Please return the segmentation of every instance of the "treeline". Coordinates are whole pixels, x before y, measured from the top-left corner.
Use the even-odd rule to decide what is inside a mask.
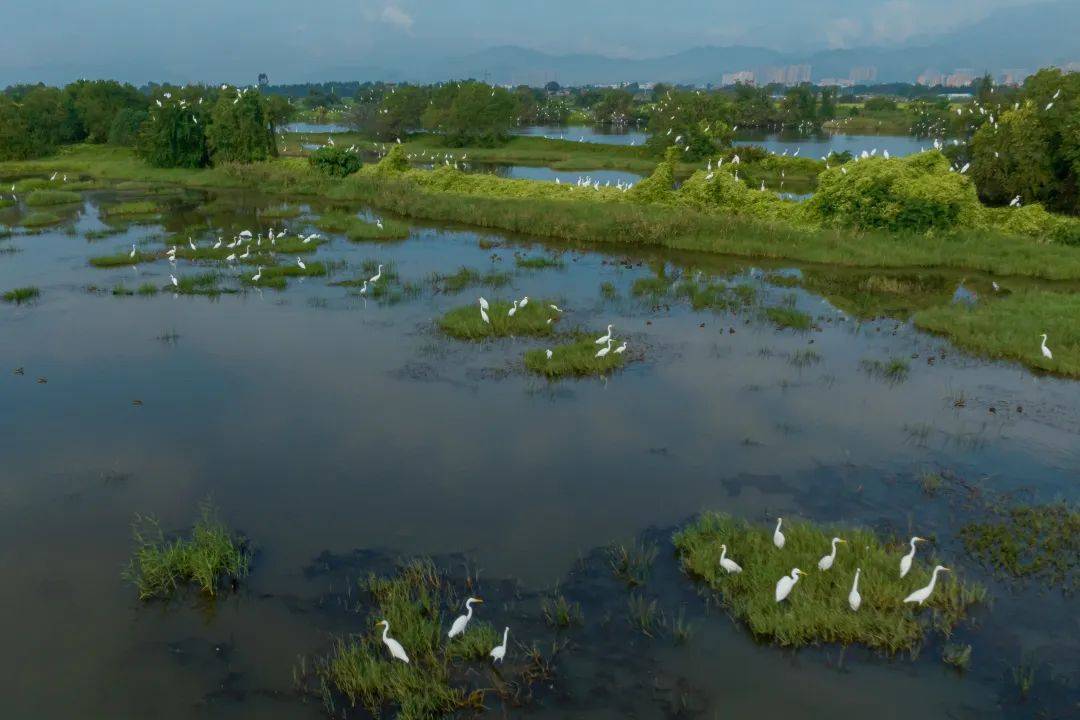
[[[0,160],[30,159],[54,153],[60,145],[84,142],[132,147],[152,165],[163,167],[200,167],[216,162],[252,162],[276,155],[275,129],[287,121],[295,111],[284,96],[265,96],[257,89],[240,89],[227,86],[216,87],[152,85],[144,91],[113,81],[78,81],[61,89],[42,85],[8,87],[0,96]]]

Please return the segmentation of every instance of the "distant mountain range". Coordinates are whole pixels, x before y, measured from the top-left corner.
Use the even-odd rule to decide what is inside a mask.
[[[591,54],[554,55],[517,46],[500,46],[457,57],[385,60],[378,66],[347,66],[323,69],[322,74],[309,80],[350,79],[430,82],[450,79],[477,78],[500,84],[542,84],[553,79],[565,85],[606,84],[625,82],[672,82],[694,84],[720,84],[724,73],[797,65],[810,65],[813,79],[847,78],[852,68],[873,66],[877,72],[876,82],[911,81],[928,69],[946,73],[963,67],[978,74],[1019,68],[1033,71],[1041,67],[1080,62],[1080,0],[1057,0],[1050,2],[1000,9],[983,19],[943,35],[914,39],[900,46],[827,50],[798,54],[751,46],[699,47],[668,56],[644,59],[617,59]]]

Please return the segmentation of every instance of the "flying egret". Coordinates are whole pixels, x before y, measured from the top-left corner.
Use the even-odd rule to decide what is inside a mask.
[[[262,268],[260,265],[257,269],[257,273],[251,277],[251,282],[259,282],[261,279],[262,272]]]
[[[1053,359],[1052,353],[1046,345],[1047,338],[1047,334],[1043,333],[1041,337],[1042,338],[1041,349],[1042,354],[1045,358],[1049,359]]]
[[[849,605],[853,611],[858,611],[861,605],[861,596],[858,590],[858,585],[861,568],[857,568],[852,587],[848,597]]]
[[[516,299],[513,303],[513,307],[508,311],[507,316],[510,317],[514,316],[516,313],[520,302]]]
[[[594,357],[599,358],[605,357],[611,350],[612,340],[609,336],[606,347],[602,348],[598,350]]]
[[[607,333],[594,341],[594,344],[602,344],[610,342],[612,338],[612,333],[613,325],[609,324],[607,327]]]
[[[912,593],[904,599],[904,603],[915,603],[922,605],[929,597],[933,591],[936,584],[938,573],[942,571],[950,572],[949,568],[937,564],[933,571],[931,579],[928,585]]]
[[[921,541],[926,541],[922,538],[918,537],[912,537],[910,541],[910,552],[904,556],[902,558],[900,562],[900,577],[903,578],[910,571],[916,550],[915,543]]]
[[[509,629],[507,625],[504,630],[503,642],[491,650],[490,655],[493,659],[493,663],[498,662],[503,662],[506,653]]]
[[[784,576],[777,581],[775,592],[775,600],[778,604],[788,597],[801,575],[806,575],[800,569],[794,568],[791,572],[790,576]]]
[[[377,282],[381,278],[383,266],[381,263],[377,267],[377,273],[373,277],[369,278],[369,282],[373,284]]]
[[[455,619],[448,634],[448,638],[452,638],[465,632],[467,626],[472,617],[473,613],[472,603],[483,603],[482,599],[470,597],[465,602],[466,614],[460,616]]]
[[[847,541],[837,537],[834,537],[831,542],[831,553],[822,557],[818,563],[819,570],[829,570],[833,564],[836,556],[837,548],[837,543],[845,542]]]
[[[402,661],[408,664],[410,661],[402,645],[396,640],[389,637],[389,622],[385,620],[381,620],[375,625],[384,625],[382,637],[383,642],[387,647],[394,658]]]
[[[719,562],[720,566],[730,574],[734,574],[742,572],[742,568],[734,561],[726,557],[727,549],[726,543],[721,546],[721,550],[722,550]]]
[[[777,525],[773,535],[773,541],[775,546],[780,549],[784,548],[785,538],[781,530],[782,518],[778,517]]]

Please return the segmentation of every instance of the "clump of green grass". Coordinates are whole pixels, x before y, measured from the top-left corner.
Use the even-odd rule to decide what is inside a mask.
[[[672,287],[672,282],[669,278],[657,276],[659,277],[648,277],[637,278],[632,284],[630,293],[636,297],[650,296],[654,299],[667,295]]]
[[[693,635],[695,629],[693,624],[687,621],[685,617],[685,608],[680,608],[679,614],[674,619],[671,624],[672,633],[676,643],[681,645],[689,642]]]
[[[301,207],[285,204],[283,204],[260,210],[260,216],[265,219],[288,219],[298,217],[302,212]]]
[[[237,277],[243,285],[253,287],[283,289],[287,286],[287,278],[294,277],[324,277],[327,273],[326,266],[320,262],[307,262],[304,269],[293,263],[263,267],[255,273],[247,272],[241,274]],[[258,275],[259,280],[252,280]]]
[[[122,227],[108,227],[95,230],[87,231],[84,236],[86,240],[91,241],[100,240],[115,235],[124,233],[126,230]]]
[[[596,353],[605,345],[596,345],[591,337],[578,333],[572,342],[560,344],[551,348],[540,348],[527,351],[524,356],[524,363],[527,370],[549,378],[599,376],[605,375],[624,366],[626,361],[624,353],[615,353],[614,349],[602,357],[596,357]],[[553,353],[551,358],[546,357],[548,349]]]
[[[515,259],[515,264],[518,268],[525,269],[536,269],[534,270],[553,268],[560,268],[564,267],[564,263],[561,259],[542,256],[517,256]]]
[[[1080,375],[1080,326],[1073,319],[1080,316],[1080,294],[1032,289],[1015,291],[1005,296],[985,298],[976,304],[952,303],[923,310],[914,316],[915,325],[922,329],[946,335],[959,346],[988,358],[1017,360],[1026,366],[1076,377]],[[1042,333],[1048,334],[1047,345],[1052,351],[1053,359],[1043,357],[1040,347]]]
[[[614,545],[608,548],[608,559],[614,575],[629,587],[644,585],[647,580],[658,553],[658,548],[656,543],[633,543],[630,547],[623,545]]]
[[[48,211],[38,211],[27,214],[20,220],[20,224],[25,227],[32,228],[44,227],[60,223],[63,219],[58,215]]]
[[[101,216],[108,218],[125,217],[146,216],[155,215],[161,212],[161,208],[156,202],[145,200],[140,201],[134,201],[124,202],[102,207],[100,211]]]
[[[627,618],[630,625],[643,634],[651,638],[657,636],[663,628],[664,619],[663,612],[658,607],[658,601],[633,592],[629,597],[627,603],[628,607]]]
[[[781,287],[795,287],[799,286],[801,282],[799,277],[791,275],[776,272],[766,273],[764,279],[770,284]]]
[[[11,207],[17,204],[17,201],[14,199],[5,195],[6,196],[0,196],[0,209]]]
[[[509,273],[492,270],[482,273],[472,268],[463,266],[453,274],[444,274],[436,273],[431,276],[431,282],[439,291],[452,294],[460,292],[470,287],[481,286],[496,288],[506,286],[510,281],[511,277]]]
[[[789,362],[796,367],[806,367],[817,364],[821,359],[820,354],[813,350],[807,349],[801,349],[794,352],[790,357]]]
[[[1013,668],[1011,673],[1014,685],[1016,687],[1021,699],[1027,699],[1035,680],[1035,667],[1029,662],[1025,660],[1021,662]]]
[[[215,271],[191,275],[182,275],[177,278],[178,284],[174,292],[184,295],[200,295],[212,297],[216,297],[224,293],[235,293],[234,289],[220,287],[220,276]]]
[[[576,602],[571,602],[562,594],[557,592],[552,598],[545,598],[542,602],[541,609],[545,622],[552,627],[567,628],[575,625],[582,626],[584,618],[580,604]]]
[[[476,303],[456,308],[443,315],[438,322],[439,326],[446,334],[457,339],[474,341],[497,337],[520,336],[547,336],[552,334],[552,324],[548,320],[558,318],[557,313],[550,309],[548,300],[531,299],[526,307],[518,309],[512,317],[508,314],[513,305],[504,301],[492,301],[487,312],[490,322],[484,322],[481,316],[479,307]]]
[[[600,293],[603,298],[609,300],[613,300],[618,298],[618,292],[616,286],[611,281],[605,281],[600,284]]]
[[[985,565],[1006,576],[1018,579],[1037,578],[1071,593],[1080,587],[1080,511],[1064,502],[1046,505],[1013,507],[1003,511],[1001,517],[989,521],[965,524],[960,530],[960,537],[969,553]]]
[[[410,235],[409,225],[389,219],[381,219],[382,228],[377,222],[367,221],[356,216],[343,213],[331,213],[321,216],[315,223],[318,228],[327,232],[339,233],[343,234],[350,240],[358,242],[365,241],[396,240],[406,239]]]
[[[234,586],[248,574],[252,556],[247,540],[232,533],[218,518],[214,506],[208,501],[201,505],[200,516],[194,525],[190,537],[168,540],[154,517],[137,515],[133,524],[134,553],[124,577],[135,585],[141,600],[167,599],[183,586],[194,585],[204,594],[213,597],[225,586]]]
[[[137,248],[133,257],[128,251],[108,255],[96,256],[90,258],[89,262],[92,267],[107,268],[141,264],[155,261],[162,256],[157,253],[149,253]]]
[[[112,288],[111,294],[115,296],[133,296],[135,293],[135,291],[129,288],[121,282],[116,285]]]
[[[738,300],[730,295],[728,287],[724,283],[712,282],[699,283],[692,280],[685,280],[675,285],[675,292],[677,296],[684,297],[689,300],[692,308],[696,310],[713,309],[723,309],[728,308],[735,309],[738,305]]]
[[[40,291],[37,287],[30,286],[17,288],[4,292],[1,297],[5,303],[21,304],[36,299],[40,296]]]
[[[463,636],[448,641],[440,609],[448,605],[457,606],[444,579],[429,560],[416,560],[402,567],[395,577],[383,578],[372,576],[361,583],[372,603],[367,623],[372,629],[362,634],[336,640],[329,654],[315,662],[312,674],[315,684],[328,703],[333,703],[333,693],[339,694],[352,706],[361,705],[377,716],[388,706],[394,707],[398,718],[408,719],[449,717],[461,712],[482,710],[486,689],[472,689],[459,681],[468,676],[461,671],[460,663],[487,663],[489,650],[501,641],[501,636],[489,624],[473,620]],[[384,619],[390,623],[390,635],[401,643],[411,660],[408,664],[392,659],[381,641],[381,628],[374,625]]]
[[[800,331],[806,331],[810,329],[812,325],[812,318],[807,314],[794,308],[786,306],[769,307],[765,309],[765,317],[780,329],[786,329],[788,328]]]
[[[944,479],[940,473],[929,471],[925,471],[919,475],[919,482],[925,494],[932,496],[936,495],[941,489],[944,483]]]
[[[28,206],[35,207],[80,203],[82,199],[79,193],[61,190],[43,189],[33,190],[27,197],[25,201]]]
[[[15,182],[15,192],[19,194],[26,194],[37,190],[56,187],[59,184],[44,178],[25,178]]]
[[[158,287],[152,283],[142,283],[136,290],[136,294],[143,296],[151,296],[156,295],[159,291]]]
[[[970,644],[948,643],[943,648],[942,658],[945,663],[961,671],[966,671],[970,665],[972,647]]]
[[[895,357],[885,361],[874,359],[864,359],[859,363],[863,371],[872,376],[884,379],[891,383],[900,383],[907,379],[910,369],[910,364],[906,359]]]
[[[784,522],[785,548],[777,550],[772,541],[773,528],[758,526],[717,513],[706,513],[673,537],[684,571],[717,593],[723,605],[757,637],[768,638],[781,645],[797,647],[822,642],[863,645],[891,653],[917,648],[930,626],[947,635],[965,617],[968,607],[985,599],[985,588],[959,581],[952,573],[940,574],[934,592],[922,607],[902,602],[909,593],[928,584],[933,560],[923,557],[902,580],[896,568],[904,547],[884,544],[872,533],[865,530],[825,528],[808,523]],[[785,601],[776,604],[774,596],[776,582],[797,567],[806,571]],[[817,561],[829,552],[832,536],[845,538],[831,570],[818,571]],[[847,601],[856,568],[861,568],[860,585],[862,604],[857,613],[851,610]],[[730,575],[719,566],[722,543],[728,546],[728,556],[742,566],[743,572]]]

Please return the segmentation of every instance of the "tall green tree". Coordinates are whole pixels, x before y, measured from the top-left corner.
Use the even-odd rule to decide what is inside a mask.
[[[430,104],[423,114],[423,124],[428,129],[441,133],[445,144],[458,147],[470,145],[491,146],[506,140],[515,118],[516,105],[513,95],[505,89],[474,81],[449,83],[438,88],[434,93]]]
[[[210,153],[206,135],[206,129],[210,120],[205,104],[201,104],[194,98],[179,97],[170,91],[171,97],[165,97],[167,91],[152,99],[147,119],[142,123],[136,148],[137,154],[155,167],[175,167],[194,168],[206,166],[210,161]]]
[[[89,81],[81,80],[66,86],[65,93],[71,99],[87,141],[93,143],[103,143],[107,141],[114,117],[123,110],[145,110],[148,99],[133,86],[110,80]]]
[[[224,91],[213,106],[210,123],[205,132],[211,158],[214,163],[231,162],[247,163],[264,160],[277,155],[276,143],[272,131],[264,99],[258,89],[251,88],[243,90]]]

